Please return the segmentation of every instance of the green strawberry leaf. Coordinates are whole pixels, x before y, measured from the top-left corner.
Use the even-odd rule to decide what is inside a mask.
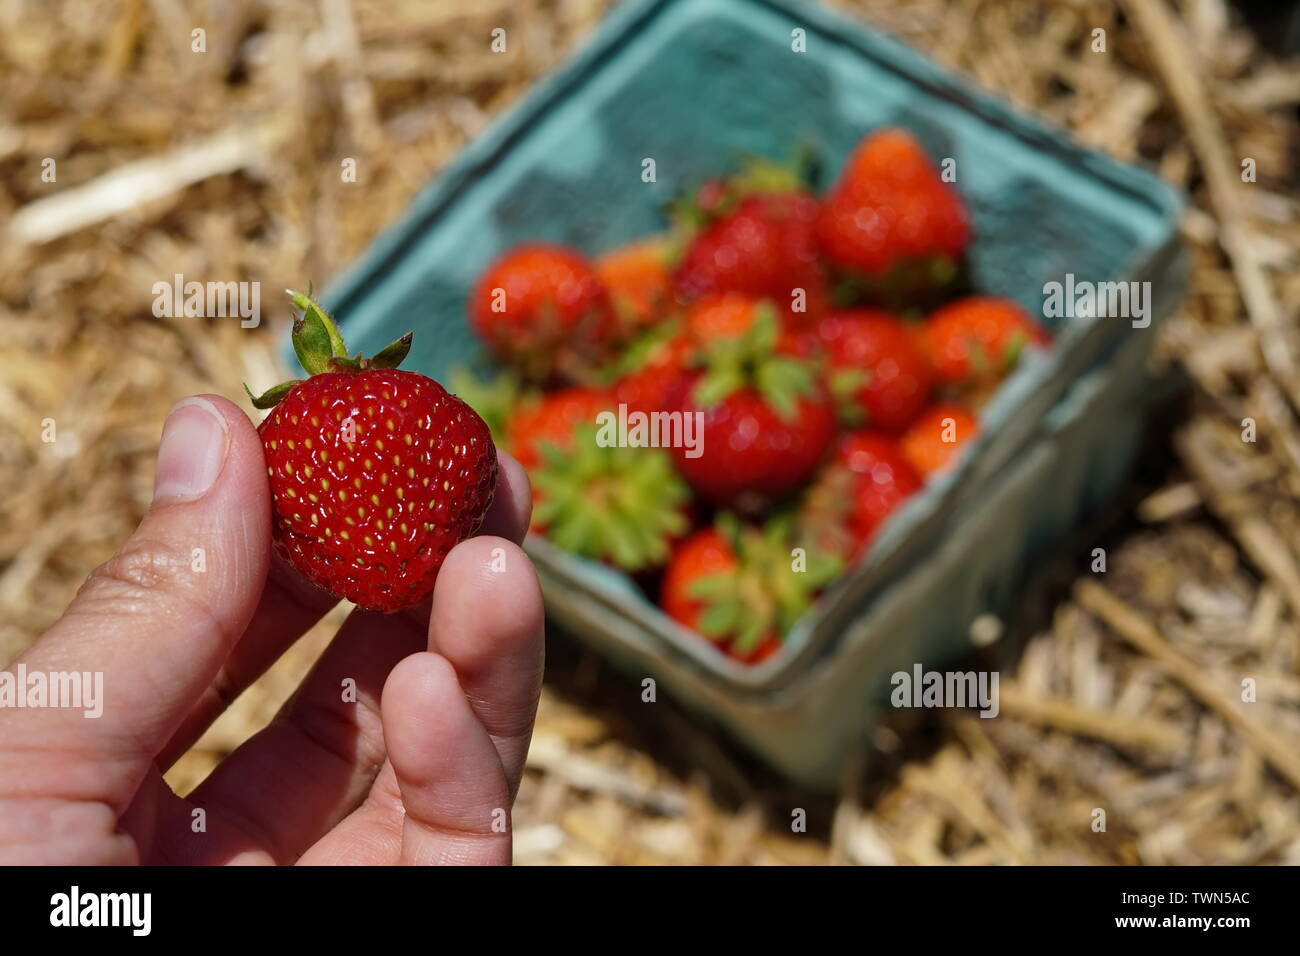
[[[758,366],[755,375],[755,384],[764,398],[785,421],[792,421],[797,415],[799,398],[813,392],[815,384],[810,368],[797,360],[785,358],[774,358]]]
[[[260,410],[272,408],[282,400],[294,386],[300,384],[302,380],[292,380],[272,387],[259,396],[255,396],[245,383],[244,388],[253,406]]]
[[[308,294],[287,290],[295,307],[303,311],[303,316],[294,322],[292,337],[294,350],[303,368],[311,375],[320,374],[330,370],[329,360],[348,356],[345,344],[334,320]]]
[[[1009,370],[1017,366],[1022,356],[1023,351],[1028,344],[1028,337],[1022,333],[1017,333],[1008,343],[1003,356],[1003,369]]]
[[[535,513],[537,527],[558,546],[585,557],[609,562],[630,572],[655,567],[667,560],[670,542],[686,530],[687,522],[683,510],[689,498],[689,489],[675,471],[669,453],[665,449],[599,445],[596,441],[597,427],[589,422],[576,429],[572,451],[563,450],[551,442],[540,443],[541,465],[530,475],[540,498]]]
[[[701,615],[699,622],[699,628],[706,637],[724,638],[732,633],[742,615],[740,602],[733,599],[709,606]]]
[[[710,369],[700,378],[692,392],[693,401],[702,408],[710,408],[718,404],[734,393],[745,387],[746,382],[743,372],[739,367],[727,364],[721,364]]]
[[[375,368],[397,368],[408,355],[413,339],[413,332],[408,332],[400,338],[383,349],[370,359],[370,367]]]

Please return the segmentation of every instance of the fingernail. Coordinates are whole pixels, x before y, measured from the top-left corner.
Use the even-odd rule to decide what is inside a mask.
[[[198,498],[209,490],[220,473],[226,454],[228,439],[226,422],[218,410],[208,399],[192,397],[181,401],[171,410],[164,425],[156,471],[154,501]]]

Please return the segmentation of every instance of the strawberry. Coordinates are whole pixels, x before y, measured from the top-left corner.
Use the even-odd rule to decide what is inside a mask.
[[[773,300],[792,325],[807,325],[822,313],[828,296],[825,277],[819,260],[815,229],[818,213],[818,201],[806,192],[791,190],[751,195],[725,215],[708,224],[690,241],[674,274],[672,287],[679,304],[689,304],[707,296],[730,292]]]
[[[690,341],[679,332],[675,324],[668,324],[646,333],[622,358],[614,375],[614,394],[616,403],[626,404],[630,410],[651,413],[664,410],[669,390],[684,373],[695,350]]]
[[[605,286],[623,328],[630,331],[648,328],[660,316],[670,298],[670,266],[671,248],[668,240],[661,237],[652,237],[609,251],[595,260],[594,266],[598,276]]]
[[[835,454],[810,488],[798,515],[798,538],[810,551],[851,560],[865,552],[880,525],[900,505],[923,486],[922,479],[907,460],[897,442],[888,436],[877,432],[861,431],[842,436]]]
[[[933,376],[926,357],[916,342],[912,332],[902,321],[884,312],[862,309],[828,314],[817,326],[817,340],[825,349],[831,374],[831,386],[839,402],[841,416],[848,425],[866,425],[893,432],[901,431],[919,414],[930,394]]]
[[[604,436],[602,413],[614,411],[615,396],[603,389],[574,386],[540,396],[518,407],[508,423],[509,449],[528,471],[534,490],[533,528],[567,551],[612,564],[633,573],[663,565],[673,541],[688,530],[689,489],[674,469],[666,450],[650,447],[623,447]]]
[[[454,545],[477,532],[493,498],[497,479],[497,456],[487,425],[470,407],[425,376],[396,368],[410,348],[410,333],[370,359],[349,356],[334,321],[307,295],[292,293],[294,305],[305,313],[294,323],[293,346],[310,378],[285,383],[256,398],[249,393],[255,407],[272,410],[258,428],[263,444],[272,498],[274,549],[315,584],[366,609],[390,612],[421,602],[433,589],[441,564]]]
[[[748,333],[762,316],[770,316],[778,327],[776,350],[785,354],[808,358],[817,350],[808,345],[809,333],[796,330],[779,320],[777,311],[771,300],[754,298],[740,293],[725,293],[704,298],[686,310],[683,317],[684,327],[683,336],[693,347],[692,353],[697,355],[724,341],[740,339]]]
[[[531,474],[536,503],[533,514],[533,528],[567,551],[611,564],[634,574],[664,565],[674,542],[689,530],[690,490],[673,468],[671,459],[665,449],[652,447],[626,447],[609,440],[595,424],[583,423],[577,427],[567,450],[549,441],[541,446],[542,461]]]
[[[975,385],[998,381],[1018,363],[1025,346],[1044,346],[1050,343],[1050,337],[1028,313],[1012,300],[988,296],[970,296],[953,302],[930,315],[921,328],[921,341],[941,382],[953,385]]]
[[[949,402],[932,405],[914,422],[901,439],[902,450],[909,463],[921,474],[927,476],[945,468],[963,445],[979,434],[979,422],[965,407]]]
[[[961,199],[951,185],[944,182],[921,146],[909,133],[899,128],[888,128],[865,137],[848,160],[840,178],[824,200],[817,227],[821,249],[833,263],[859,277],[884,277],[897,268],[907,271],[918,264],[934,264],[939,276],[947,276],[964,252],[970,236],[967,214]]]
[[[471,322],[477,334],[497,357],[521,371],[527,379],[543,383],[576,376],[592,365],[606,362],[619,335],[619,323],[604,285],[590,264],[578,252],[561,246],[537,243],[518,246],[493,263],[480,279],[472,295],[470,307]]]
[[[722,514],[714,527],[701,530],[676,546],[661,583],[660,605],[670,617],[718,645],[730,657],[754,665],[778,652],[783,638],[810,606],[817,593],[837,574],[841,564],[833,558],[809,555],[806,566],[797,567],[791,555],[792,545],[789,522],[777,518],[762,529],[742,524],[729,514]]]
[[[606,378],[613,378],[616,400],[634,410],[650,413],[664,410],[669,390],[706,350],[716,343],[740,338],[751,329],[759,315],[764,311],[774,316],[775,312],[770,302],[735,293],[726,293],[705,298],[688,308],[679,319],[664,323],[642,335],[620,358]],[[780,346],[792,352],[798,351],[801,344],[794,336],[782,333],[779,337]]]
[[[576,430],[580,424],[595,424],[598,413],[612,409],[615,404],[609,391],[581,386],[573,386],[540,396],[517,407],[507,423],[506,429],[508,449],[524,468],[530,472],[541,463],[543,445],[551,444],[565,452],[572,449]]]
[[[815,470],[835,435],[834,407],[828,391],[817,381],[813,365],[777,349],[776,317],[770,310],[761,311],[745,335],[714,342],[708,351],[705,369],[687,372],[670,389],[664,405],[671,412],[702,416],[702,444],[694,450],[678,446],[671,449],[679,471],[702,498],[715,505],[754,512],[797,489]]]
[[[699,346],[707,346],[720,341],[739,338],[752,328],[761,310],[773,308],[769,301],[757,299],[742,293],[731,292],[708,296],[698,301],[685,311],[685,333],[688,339]]]
[[[689,238],[704,227],[734,211],[741,202],[756,195],[763,195],[807,191],[811,178],[812,158],[809,151],[801,150],[783,163],[758,155],[747,155],[736,172],[706,180],[693,190],[669,203],[668,216],[673,225],[676,236]]]

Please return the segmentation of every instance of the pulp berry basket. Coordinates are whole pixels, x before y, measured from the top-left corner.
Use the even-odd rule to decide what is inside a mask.
[[[444,380],[454,368],[484,361],[466,320],[468,292],[485,265],[515,242],[542,238],[596,253],[664,228],[663,207],[678,191],[732,168],[743,154],[787,159],[795,146],[808,147],[831,176],[864,132],[892,124],[912,130],[934,157],[955,159],[956,185],[970,207],[975,235],[968,262],[975,288],[1011,296],[1035,314],[1043,310],[1044,284],[1055,280],[1149,282],[1152,324],[1140,329],[1126,319],[1085,315],[1046,321],[1056,340],[1051,351],[1029,354],[981,413],[982,434],[957,462],[891,517],[864,560],[829,590],[788,636],[780,653],[756,666],[736,664],[662,614],[626,576],[573,556],[532,535],[526,545],[539,570],[552,619],[636,678],[654,677],[664,692],[716,723],[770,764],[806,786],[831,788],[887,698],[891,673],[935,666],[969,649],[970,624],[981,614],[1005,612],[1029,563],[1115,490],[1136,452],[1151,386],[1145,367],[1156,327],[1182,294],[1188,259],[1175,234],[1180,198],[1154,176],[1084,149],[989,97],[899,43],[818,6],[783,0],[632,0],[613,11],[591,43],[461,156],[326,294],[351,341],[373,348],[414,327],[417,333],[408,366]],[[642,181],[646,158],[655,159],[656,182]]]

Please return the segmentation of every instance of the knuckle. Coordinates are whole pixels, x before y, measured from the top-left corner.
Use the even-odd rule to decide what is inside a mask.
[[[221,633],[221,623],[196,585],[188,555],[182,555],[153,539],[132,539],[114,556],[93,570],[78,594],[77,606],[85,610],[133,616],[144,614],[174,614],[200,620]]]

